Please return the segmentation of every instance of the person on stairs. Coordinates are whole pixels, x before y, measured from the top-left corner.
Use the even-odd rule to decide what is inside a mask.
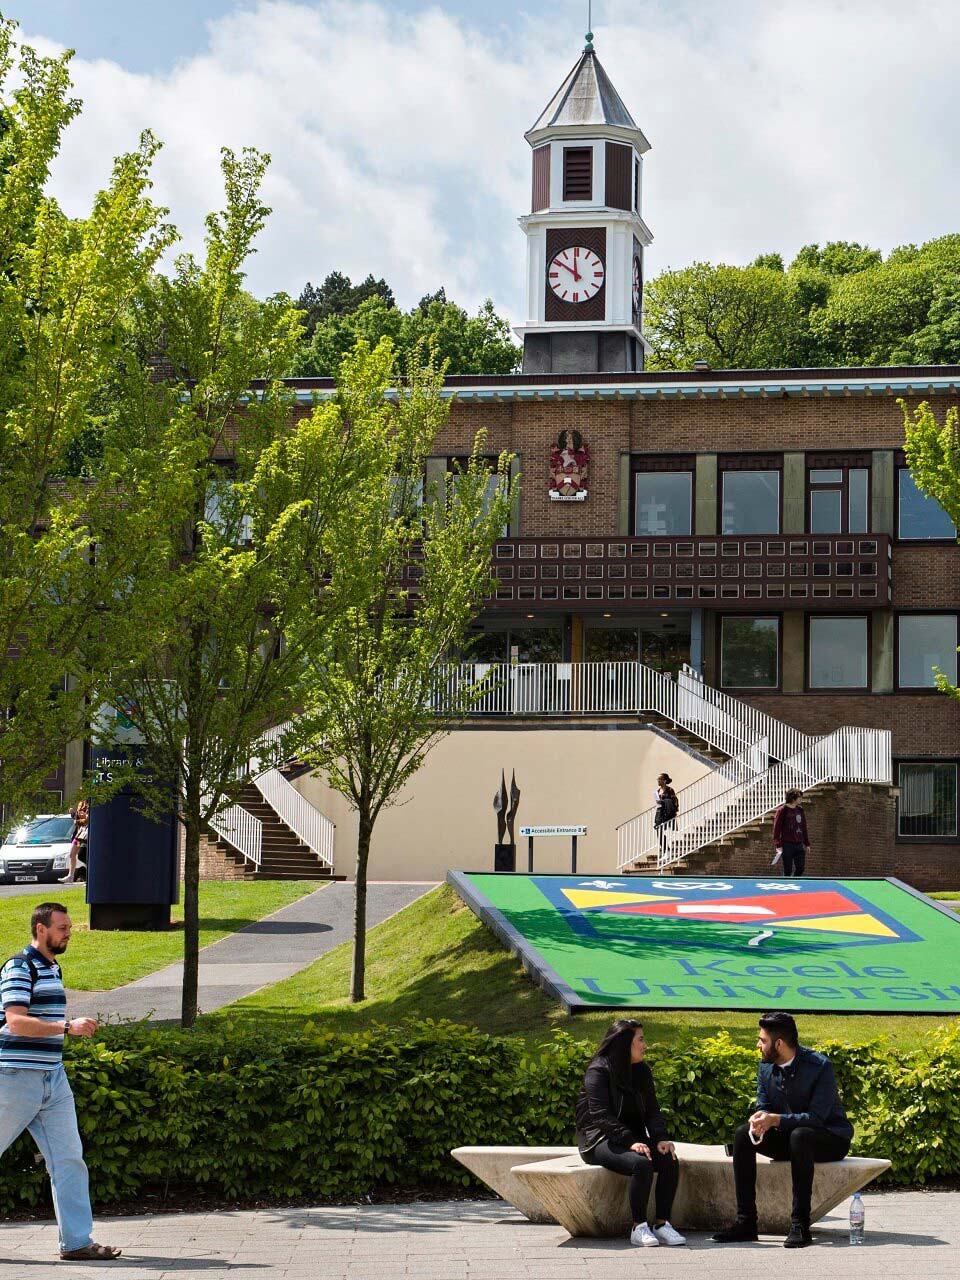
[[[652,1073],[645,1061],[646,1045],[642,1023],[633,1019],[618,1019],[612,1024],[587,1067],[584,1082],[576,1103],[576,1138],[581,1157],[586,1163],[603,1167],[630,1179],[629,1196],[633,1225],[629,1243],[646,1247],[686,1245],[686,1239],[672,1227],[669,1219],[680,1176],[676,1153],[657,1101]],[[655,1214],[651,1224],[647,1211],[651,1188],[656,1175]]]

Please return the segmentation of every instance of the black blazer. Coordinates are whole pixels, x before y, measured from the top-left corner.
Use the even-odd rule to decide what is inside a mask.
[[[629,1084],[617,1080],[608,1061],[599,1057],[589,1064],[576,1105],[576,1134],[578,1149],[584,1154],[606,1138],[627,1148],[637,1142],[656,1143],[669,1139],[669,1131],[657,1101],[651,1069],[644,1063],[631,1065]]]

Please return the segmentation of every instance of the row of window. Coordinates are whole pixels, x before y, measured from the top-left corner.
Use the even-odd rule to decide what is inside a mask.
[[[870,532],[870,470],[865,466],[808,468],[806,491],[806,532],[810,534],[856,534]],[[694,473],[692,466],[673,470],[646,469],[651,463],[644,459],[644,469],[634,471],[633,506],[633,533],[643,537],[691,535],[693,528]],[[781,472],[779,468],[720,471],[720,534],[779,534],[781,530]],[[897,536],[903,540],[954,540],[958,532],[937,500],[924,495],[917,487],[908,468],[897,469]]]
[[[811,616],[807,617],[806,686],[813,690],[868,690],[870,683],[870,621],[864,616]],[[778,689],[781,683],[781,621],[780,617],[726,616],[720,620],[720,686],[729,689]],[[896,617],[896,685],[902,690],[935,688],[937,670],[955,685],[957,676],[958,614],[903,613]]]

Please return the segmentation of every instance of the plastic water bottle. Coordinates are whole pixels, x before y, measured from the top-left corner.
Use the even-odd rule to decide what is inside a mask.
[[[865,1211],[861,1195],[859,1191],[854,1194],[851,1201],[849,1217],[850,1245],[862,1245],[864,1241]]]

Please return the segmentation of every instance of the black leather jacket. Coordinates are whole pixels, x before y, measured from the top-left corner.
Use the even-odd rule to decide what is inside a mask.
[[[630,1069],[629,1085],[617,1080],[608,1062],[598,1057],[587,1067],[584,1082],[576,1103],[576,1140],[581,1154],[590,1151],[605,1138],[626,1148],[637,1142],[654,1143],[670,1139],[667,1126],[658,1104],[651,1069],[644,1063],[634,1064]]]

